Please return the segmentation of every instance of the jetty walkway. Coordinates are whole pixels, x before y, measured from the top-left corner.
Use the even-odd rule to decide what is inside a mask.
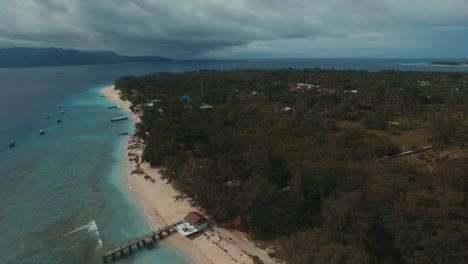
[[[145,247],[149,249],[153,248],[155,243],[160,240],[166,237],[176,231],[174,227],[181,222],[178,222],[171,225],[169,225],[161,229],[157,230],[145,235],[136,238],[121,246],[112,249],[103,254],[103,260],[105,264],[109,260],[114,261],[118,258],[124,258],[126,254],[131,255],[135,245],[137,250]]]

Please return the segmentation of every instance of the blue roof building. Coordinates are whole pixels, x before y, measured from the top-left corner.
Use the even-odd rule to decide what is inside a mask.
[[[190,96],[186,95],[182,96],[181,99],[185,102],[187,102],[191,100]]]

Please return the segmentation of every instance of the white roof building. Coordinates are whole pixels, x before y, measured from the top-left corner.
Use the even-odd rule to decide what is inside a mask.
[[[190,212],[184,219],[175,225],[174,224],[174,229],[182,235],[187,237],[193,234],[201,231],[207,228],[208,227],[208,223],[207,219],[200,214],[196,212]]]

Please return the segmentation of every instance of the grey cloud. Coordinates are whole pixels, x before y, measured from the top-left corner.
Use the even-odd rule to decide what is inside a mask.
[[[297,40],[297,43],[313,44],[322,41],[345,42],[359,36],[370,45],[380,38],[391,38],[399,35],[401,31],[417,31],[419,27],[430,25],[439,28],[446,26],[459,27],[468,23],[468,0],[448,0],[444,1],[424,0],[386,0],[382,1],[362,0],[349,1],[345,0],[249,0],[226,1],[218,0],[47,0],[40,1],[30,0],[0,0],[0,46],[26,45],[31,46],[53,46],[71,48],[101,50],[112,50],[127,54],[156,54],[173,57],[196,57],[232,51],[236,53],[249,50],[260,51],[264,50],[275,51],[275,47],[269,47],[268,43],[274,46],[280,40]]]

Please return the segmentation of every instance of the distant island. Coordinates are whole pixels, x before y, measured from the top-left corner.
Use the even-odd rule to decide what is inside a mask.
[[[468,66],[468,62],[464,62],[448,61],[440,61],[438,62],[434,62],[430,63],[430,65],[439,66]]]
[[[13,48],[0,49],[0,67],[33,67],[56,66],[90,65],[105,64],[113,64],[124,63],[141,62],[170,61],[170,59],[158,56],[128,56],[122,55],[109,51],[80,51],[72,49],[50,48],[30,48],[17,47]]]

